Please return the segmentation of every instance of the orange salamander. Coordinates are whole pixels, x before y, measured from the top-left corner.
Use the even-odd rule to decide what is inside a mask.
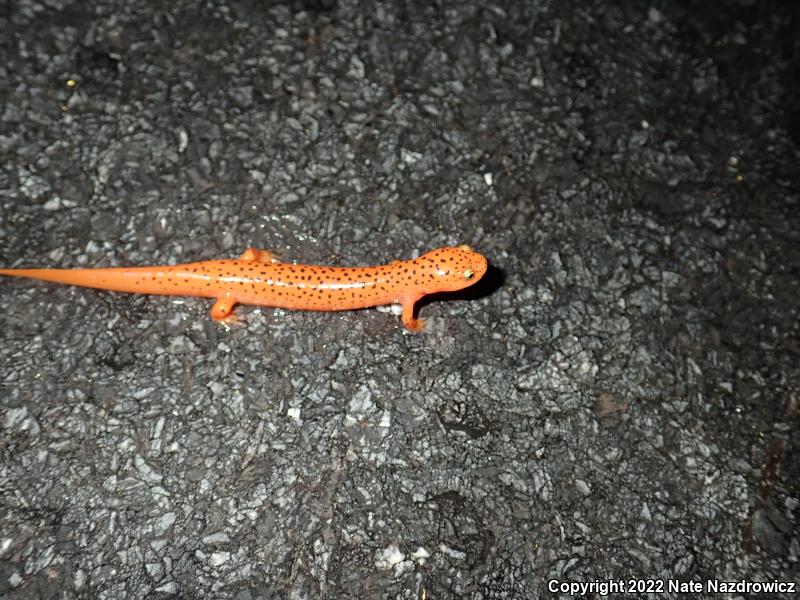
[[[250,248],[237,259],[215,260],[167,266],[72,269],[0,269],[0,274],[112,291],[161,295],[197,296],[217,299],[209,312],[215,321],[234,321],[233,310],[238,303],[298,310],[339,311],[391,304],[402,304],[402,322],[410,331],[420,331],[426,320],[414,317],[414,303],[427,294],[460,290],[476,283],[487,271],[487,259],[466,245],[435,249],[417,258],[373,267],[336,267],[283,263],[268,251]]]

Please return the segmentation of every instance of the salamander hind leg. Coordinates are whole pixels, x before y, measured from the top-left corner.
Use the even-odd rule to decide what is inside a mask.
[[[410,301],[406,300],[402,304],[402,319],[403,323],[408,330],[414,332],[420,332],[424,330],[426,322],[426,319],[414,317],[414,310],[415,300]]]
[[[210,311],[210,316],[214,321],[225,324],[234,324],[238,322],[238,320],[235,314],[233,314],[233,310],[236,304],[236,300],[228,296],[220,298],[214,303]]]
[[[273,253],[269,251],[253,248],[248,248],[238,259],[247,262],[255,262],[277,264],[282,261]]]

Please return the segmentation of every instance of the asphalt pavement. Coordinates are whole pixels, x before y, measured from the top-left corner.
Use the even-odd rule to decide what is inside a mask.
[[[238,307],[239,324],[214,324],[206,299],[120,294],[5,278],[0,281],[0,594],[4,598],[328,598],[507,599],[631,597],[790,598],[800,573],[798,424],[800,420],[800,9],[796,2],[749,0],[605,3],[596,1],[404,2],[350,0],[157,2],[22,0],[0,3],[0,267],[72,267],[159,265],[238,256],[247,247],[269,249],[291,263],[370,265],[410,258],[440,246],[468,244],[488,258],[492,269],[470,292],[429,299],[419,309],[429,326],[420,335],[405,331],[398,316],[372,309],[329,313]]]

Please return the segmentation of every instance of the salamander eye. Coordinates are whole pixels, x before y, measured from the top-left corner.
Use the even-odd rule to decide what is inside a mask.
[[[470,280],[474,277],[474,273],[473,271],[468,269],[469,270],[465,270],[463,275],[466,280]]]

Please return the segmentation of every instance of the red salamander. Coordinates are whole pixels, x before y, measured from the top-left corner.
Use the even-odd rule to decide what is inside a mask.
[[[402,304],[402,322],[410,331],[420,331],[426,320],[414,317],[414,303],[427,294],[455,291],[468,287],[480,280],[487,270],[486,258],[465,245],[435,249],[415,259],[368,267],[337,267],[281,263],[271,252],[250,248],[237,259],[207,261],[167,266],[78,269],[0,269],[0,275],[14,276],[111,291],[160,295],[197,296],[217,299],[209,313],[215,321],[236,320],[232,313],[236,303],[298,310],[337,311],[392,304]]]

